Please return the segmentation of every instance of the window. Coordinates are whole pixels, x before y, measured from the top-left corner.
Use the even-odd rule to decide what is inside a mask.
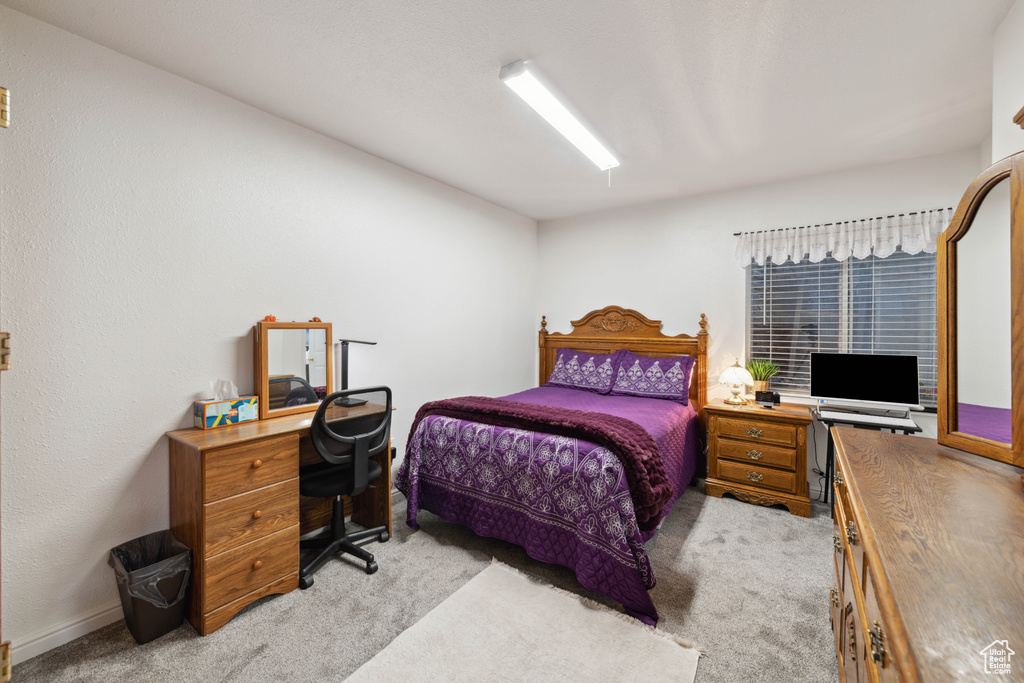
[[[748,347],[748,358],[768,358],[780,366],[780,373],[771,381],[776,390],[790,395],[809,395],[809,352],[904,354],[919,356],[920,393],[922,405],[936,406],[937,385],[936,254],[897,252],[885,258],[870,256],[862,260],[850,258],[841,262],[829,257],[816,264],[806,260],[775,265],[768,259],[762,267],[753,262],[748,269],[750,311]]]

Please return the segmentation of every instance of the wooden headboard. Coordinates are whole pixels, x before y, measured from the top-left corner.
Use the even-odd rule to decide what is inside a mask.
[[[708,339],[706,315],[701,314],[700,329],[695,336],[686,335],[668,336],[661,332],[662,321],[651,320],[634,310],[609,305],[604,309],[592,311],[579,320],[572,321],[573,329],[571,333],[548,333],[546,316],[542,316],[539,338],[539,384],[545,384],[554,368],[558,349],[569,348],[590,353],[603,354],[624,348],[640,355],[659,357],[689,355],[696,359],[690,386],[690,400],[700,416],[701,424],[705,424],[703,407],[707,402]]]

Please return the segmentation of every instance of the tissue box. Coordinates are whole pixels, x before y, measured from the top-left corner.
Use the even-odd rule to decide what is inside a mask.
[[[258,399],[255,395],[236,399],[194,401],[194,426],[203,429],[209,429],[258,419]]]

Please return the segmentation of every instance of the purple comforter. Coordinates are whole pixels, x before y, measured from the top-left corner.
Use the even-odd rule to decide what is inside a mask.
[[[533,558],[573,568],[580,583],[621,603],[628,613],[652,625],[659,618],[647,591],[656,584],[644,544],[654,533],[640,531],[623,465],[613,452],[591,441],[440,415],[426,415],[413,432],[395,483],[408,499],[407,523],[414,529],[419,509],[428,509],[447,521],[463,523],[480,535],[500,538],[523,546]],[[509,401],[604,413],[628,419],[643,427],[656,442],[673,492],[663,509],[665,515],[697,470],[699,455],[696,413],[692,407],[664,400],[604,395],[564,388],[541,387],[505,397]]]

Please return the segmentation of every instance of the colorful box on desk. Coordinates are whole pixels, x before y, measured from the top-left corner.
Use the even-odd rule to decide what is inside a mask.
[[[209,429],[258,419],[258,397],[252,396],[235,399],[194,401],[194,426],[203,429]]]

